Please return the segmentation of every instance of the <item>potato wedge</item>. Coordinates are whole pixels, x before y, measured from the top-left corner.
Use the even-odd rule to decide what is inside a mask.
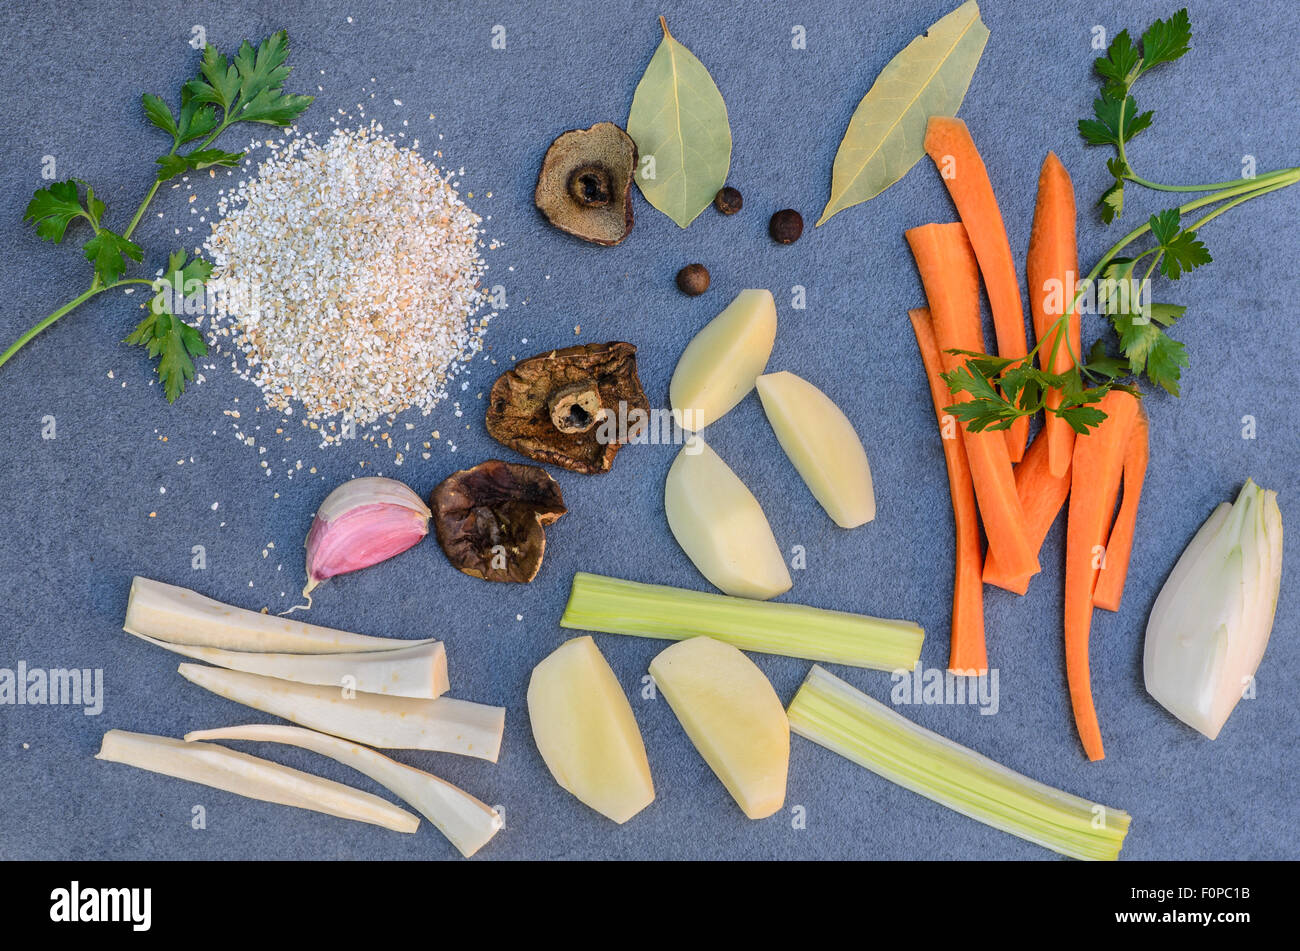
[[[654,657],[649,672],[694,745],[747,816],[752,819],[764,819],[781,809],[785,801],[790,743],[789,724],[782,703],[764,673],[740,649],[702,635],[675,644]]]
[[[866,452],[852,424],[835,403],[814,385],[787,370],[758,377],[756,386],[765,412],[781,446],[818,502],[838,526],[852,529],[875,518],[875,502],[872,478]]]
[[[682,428],[696,432],[725,415],[752,390],[772,351],[777,327],[776,307],[771,292],[765,289],[748,289],[742,291],[723,311],[695,335],[680,357],[670,383],[670,404]]]
[[[716,587],[728,595],[766,600],[788,591],[793,585],[780,549],[759,503],[737,475],[698,435],[693,437],[683,446],[669,471],[665,487],[665,511],[671,531],[696,568]]]
[[[533,669],[526,698],[533,734],[539,752],[558,784],[588,806],[621,825],[651,803],[655,795],[644,744],[628,699],[614,674],[590,635],[567,640]]]

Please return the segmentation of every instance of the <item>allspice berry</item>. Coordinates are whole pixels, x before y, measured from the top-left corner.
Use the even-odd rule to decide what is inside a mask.
[[[773,240],[782,244],[791,244],[801,236],[803,228],[803,220],[799,212],[792,209],[783,209],[772,215],[769,225],[769,232]]]
[[[718,211],[725,215],[732,215],[740,211],[743,205],[743,199],[741,193],[735,188],[728,186],[719,190],[715,197],[714,204]]]
[[[676,284],[681,291],[690,296],[697,296],[705,292],[710,284],[710,275],[705,265],[694,263],[684,267],[676,274]]]

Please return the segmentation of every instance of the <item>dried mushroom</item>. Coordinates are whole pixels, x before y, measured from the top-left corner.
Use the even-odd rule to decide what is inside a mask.
[[[649,405],[636,371],[636,347],[624,341],[576,346],[541,354],[522,360],[495,381],[489,396],[486,424],[489,433],[501,443],[534,460],[587,474],[609,471],[620,448],[639,431],[648,418]]]
[[[557,228],[588,241],[607,246],[620,244],[633,227],[633,211],[630,190],[637,161],[637,150],[633,141],[623,129],[611,122],[600,122],[585,130],[569,130],[555,139],[545,155],[535,191],[535,204]]]
[[[490,460],[451,475],[435,488],[430,499],[438,542],[453,565],[465,574],[491,581],[510,582],[531,582],[542,564],[546,541],[544,527],[567,513],[558,483],[541,467]]]

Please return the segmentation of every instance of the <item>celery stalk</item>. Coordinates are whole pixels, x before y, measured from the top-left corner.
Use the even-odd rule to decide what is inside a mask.
[[[706,635],[744,650],[882,670],[911,669],[919,658],[924,630],[909,621],[881,619],[793,604],[769,602],[641,583],[581,572],[574,575],[571,595],[560,623],[564,628],[674,640]]]
[[[787,709],[792,731],[839,754],[889,780],[978,821],[1071,857],[1095,860],[1116,860],[1131,822],[1129,815],[1039,783],[914,723],[820,667],[814,666]]]

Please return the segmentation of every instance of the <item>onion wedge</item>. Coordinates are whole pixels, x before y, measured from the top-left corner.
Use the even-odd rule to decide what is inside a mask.
[[[350,686],[359,692],[422,699],[435,699],[449,689],[445,649],[441,642],[433,641],[393,650],[335,654],[304,654],[260,653],[171,643],[137,633],[142,640],[194,660],[200,660],[221,668],[263,675],[306,684],[329,686]]]
[[[187,742],[168,737],[110,729],[104,736],[97,759],[119,763],[228,791],[248,798],[300,808],[376,825],[403,833],[414,833],[418,827],[418,817],[372,794],[273,762],[212,744]]]
[[[250,707],[335,736],[376,747],[442,751],[496,761],[504,728],[504,708],[443,697],[431,701],[357,693],[349,698],[340,688],[296,683],[260,675],[184,663],[177,670],[186,679],[225,698]]]
[[[1283,527],[1276,492],[1263,490],[1249,479],[1233,504],[1221,503],[1186,548],[1156,599],[1147,624],[1144,653],[1144,678],[1147,691],[1172,714],[1210,739],[1216,738],[1236,705],[1251,689],[1272,631],[1280,589],[1283,553]]]
[[[253,652],[312,653],[344,653],[398,649],[431,642],[435,639],[410,640],[366,636],[304,623],[227,605],[188,589],[137,576],[133,579],[124,624],[127,633],[147,636],[173,643]]]
[[[368,748],[352,742],[303,728],[268,724],[257,724],[196,731],[185,734],[185,740],[250,740],[285,744],[310,750],[354,768],[395,793],[423,815],[466,857],[470,857],[491,839],[504,825],[500,813],[459,788],[431,774],[398,762]]]

